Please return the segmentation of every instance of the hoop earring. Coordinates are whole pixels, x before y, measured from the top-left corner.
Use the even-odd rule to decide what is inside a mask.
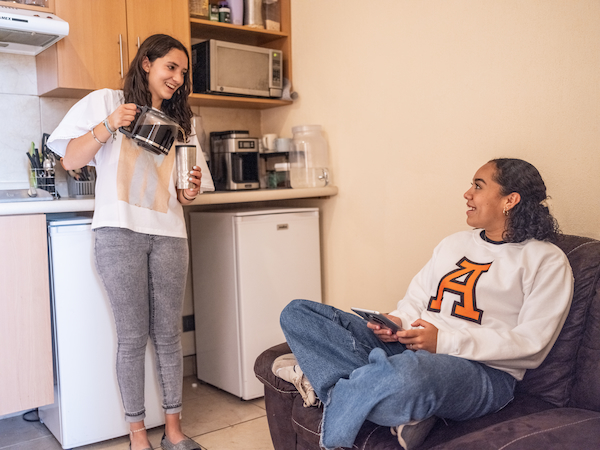
[[[503,213],[506,216],[510,215],[509,214],[509,210],[507,210],[506,206],[504,206]]]

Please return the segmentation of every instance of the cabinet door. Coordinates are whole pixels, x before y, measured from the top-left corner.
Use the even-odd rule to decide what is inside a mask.
[[[184,44],[189,50],[190,46],[190,26],[189,17],[188,0],[127,0],[128,34],[128,52],[130,56],[129,63],[134,58],[141,43],[148,37],[154,34],[167,34],[173,36]]]
[[[0,373],[0,416],[53,403],[53,378],[49,284],[46,221],[44,214],[38,215],[8,216],[0,217]]]
[[[125,0],[55,0],[56,14],[69,23],[70,27],[68,36],[37,56],[36,61],[38,68],[38,88],[40,94],[59,88],[93,90],[103,88],[122,89],[122,79],[128,67],[126,9]]]

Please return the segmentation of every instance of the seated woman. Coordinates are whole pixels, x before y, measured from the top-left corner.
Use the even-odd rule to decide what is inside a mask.
[[[324,448],[351,447],[364,420],[391,427],[406,450],[422,444],[437,417],[455,420],[472,419],[501,409],[512,400],[516,381],[523,379],[526,369],[538,367],[548,354],[565,321],[573,294],[573,277],[567,258],[561,250],[551,243],[557,236],[558,226],[545,205],[546,187],[537,169],[527,162],[517,159],[495,159],[482,166],[475,174],[471,187],[464,195],[467,202],[467,224],[476,229],[456,233],[446,238],[435,248],[432,258],[411,282],[405,296],[387,317],[404,328],[397,333],[330,306],[305,300],[294,300],[282,312],[281,325],[293,355],[284,355],[274,362],[273,371],[282,378],[295,384],[305,399],[305,406],[318,403],[314,393],[324,404],[321,443]]]

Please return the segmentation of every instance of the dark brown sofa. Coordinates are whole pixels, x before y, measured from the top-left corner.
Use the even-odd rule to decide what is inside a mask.
[[[514,401],[499,412],[465,422],[439,421],[419,450],[429,449],[474,450],[499,450],[600,449],[600,241],[582,237],[564,235],[557,244],[567,255],[572,267],[575,279],[574,296],[570,312],[558,339],[544,363],[536,369],[529,370],[522,381],[518,383]],[[322,408],[304,408],[302,400],[293,385],[273,376],[270,367],[277,356],[291,352],[285,343],[266,350],[256,360],[255,373],[265,386],[265,399],[268,421],[275,450],[319,450],[319,429],[322,413]],[[365,422],[352,448],[363,449],[397,450],[402,448],[388,428]]]

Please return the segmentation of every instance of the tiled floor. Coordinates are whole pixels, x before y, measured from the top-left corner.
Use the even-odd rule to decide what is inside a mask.
[[[183,432],[200,444],[204,450],[273,450],[268,428],[263,398],[250,401],[243,401],[232,395],[210,386],[201,384],[194,376],[184,378],[182,425]],[[61,446],[43,424],[36,422],[25,422],[21,416],[0,420],[0,450],[61,450]],[[77,450],[128,450],[129,446],[128,436],[81,447]],[[163,432],[163,427],[158,427],[149,431],[149,437],[154,449],[160,449],[160,442]],[[194,389],[193,383],[198,384]]]

